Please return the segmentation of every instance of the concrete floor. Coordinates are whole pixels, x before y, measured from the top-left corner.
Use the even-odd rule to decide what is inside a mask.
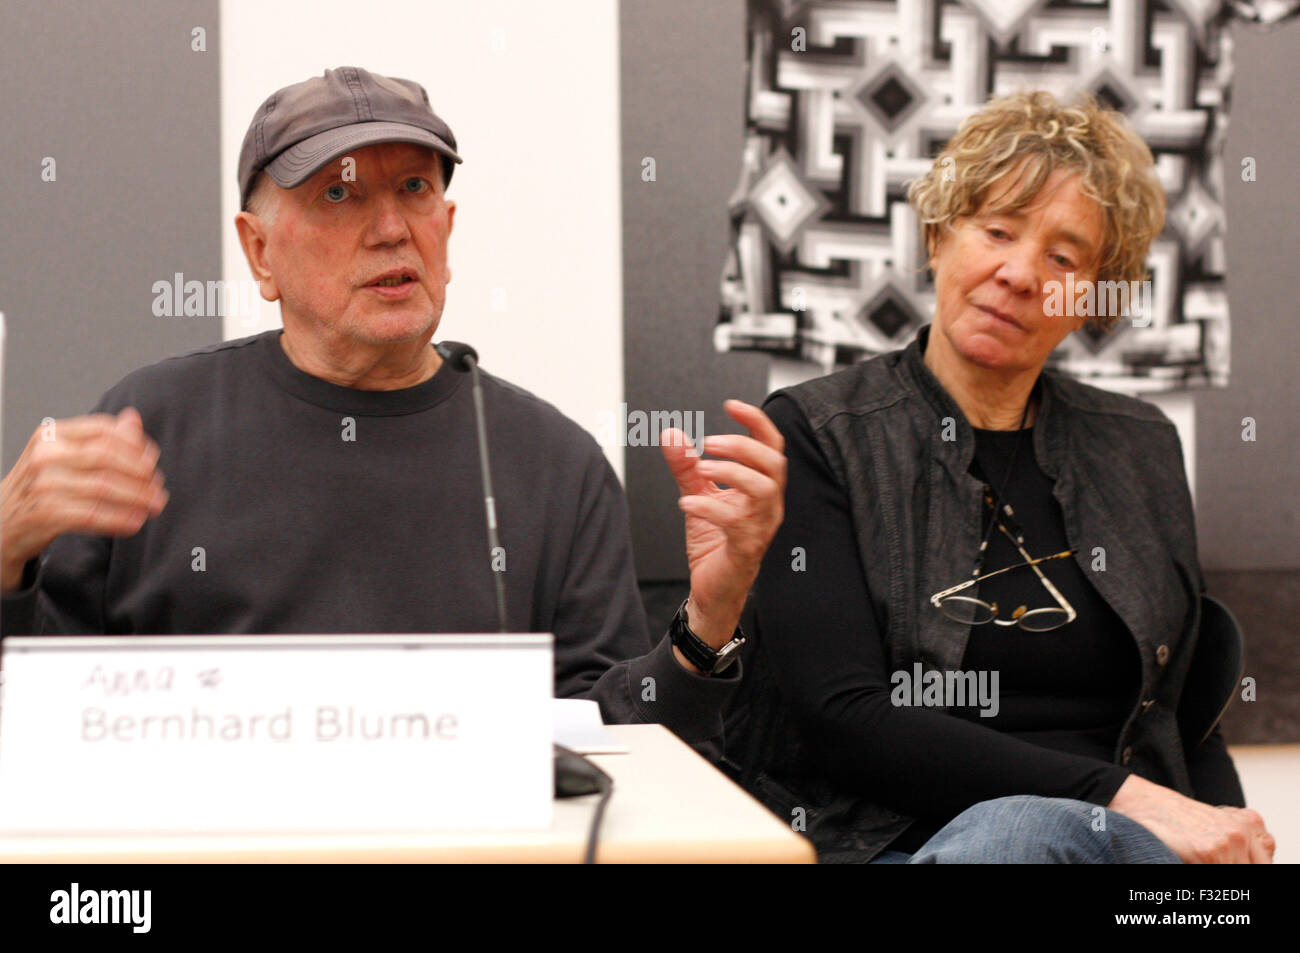
[[[1274,859],[1275,863],[1300,863],[1300,744],[1279,745],[1245,745],[1229,747],[1245,792],[1247,804],[1262,815],[1277,843]]]

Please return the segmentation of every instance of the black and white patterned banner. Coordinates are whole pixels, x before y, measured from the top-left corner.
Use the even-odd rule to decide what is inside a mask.
[[[1084,90],[1125,115],[1151,148],[1169,201],[1166,229],[1149,250],[1153,300],[1141,328],[1125,320],[1107,334],[1086,328],[1069,337],[1051,358],[1055,366],[1097,385],[1131,394],[1228,383],[1229,311],[1225,288],[1223,176],[1242,174],[1241,157],[1224,157],[1232,76],[1231,20],[1273,27],[1300,11],[1300,0],[821,0],[805,3],[750,0],[747,129],[740,180],[731,200],[732,240],[722,279],[722,308],[714,339],[719,350],[762,350],[811,363],[822,373],[903,345],[931,318],[935,299],[916,219],[905,197],[906,183],[924,174],[941,147],[990,96],[1039,87],[1067,100]]]

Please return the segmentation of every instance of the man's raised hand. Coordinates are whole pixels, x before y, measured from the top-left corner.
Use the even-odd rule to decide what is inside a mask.
[[[706,437],[701,450],[719,459],[703,459],[682,431],[670,428],[661,434],[661,448],[681,494],[678,502],[686,517],[686,552],[690,574],[689,628],[715,649],[730,641],[765,552],[783,518],[786,471],[783,437],[762,409],[735,399],[723,403],[728,414],[751,434],[719,434]]]
[[[119,537],[135,535],[147,519],[160,513],[169,498],[157,465],[159,446],[144,433],[141,416],[130,406],[116,414],[96,414],[46,422],[36,429],[18,461],[0,484],[0,553],[2,576],[0,587],[9,592],[19,587],[24,563],[40,554],[59,535],[70,532]]]

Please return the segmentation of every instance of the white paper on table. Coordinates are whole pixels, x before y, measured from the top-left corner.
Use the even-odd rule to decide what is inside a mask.
[[[565,699],[555,698],[553,702],[553,732],[554,742],[582,754],[624,754],[629,752],[628,747],[606,728],[602,720],[598,703],[588,699]]]
[[[185,833],[442,832],[452,830],[545,830],[551,826],[554,797],[552,735],[544,722],[555,683],[551,634],[252,635],[248,636],[9,637],[1,644],[4,718],[0,721],[0,832]]]

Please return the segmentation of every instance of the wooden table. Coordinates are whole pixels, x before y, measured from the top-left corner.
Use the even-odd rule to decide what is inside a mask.
[[[686,863],[812,863],[816,859],[812,846],[661,725],[609,726],[631,753],[592,757],[614,780],[614,791],[601,827],[597,861],[607,863],[667,862]],[[557,801],[551,828],[534,832],[462,832],[430,834],[148,835],[0,835],[0,863],[313,863],[580,862],[596,795]]]

